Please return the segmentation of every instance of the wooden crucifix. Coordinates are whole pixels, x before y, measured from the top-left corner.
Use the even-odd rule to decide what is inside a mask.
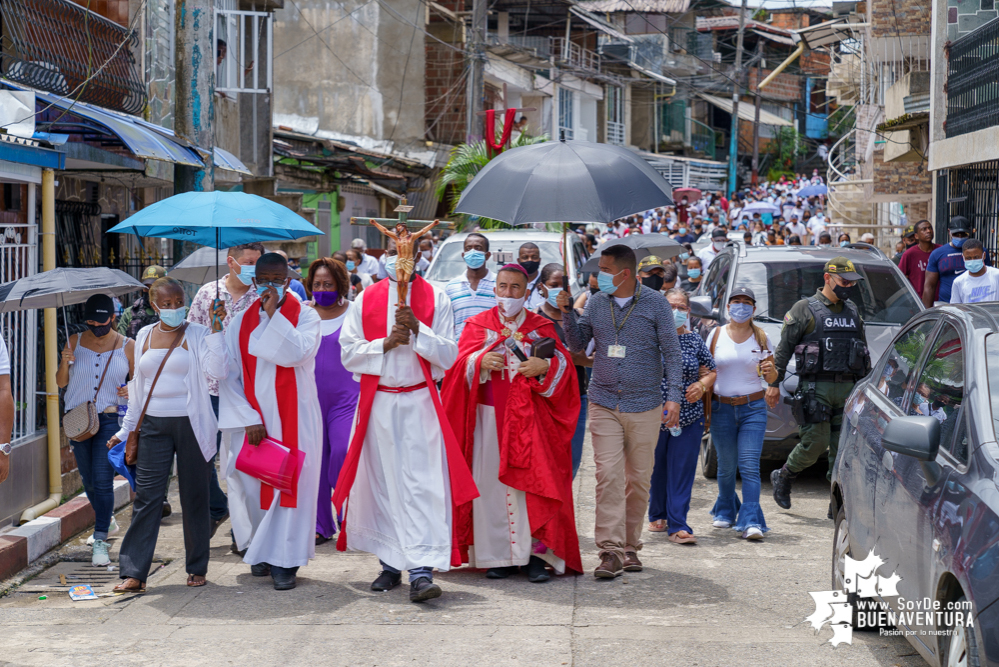
[[[409,282],[415,271],[415,260],[417,245],[421,236],[438,226],[447,229],[453,229],[454,225],[448,222],[442,223],[438,220],[429,221],[423,220],[408,220],[408,214],[414,207],[408,204],[405,196],[394,210],[400,215],[397,219],[385,218],[350,218],[351,224],[361,226],[370,225],[376,227],[382,234],[396,241],[397,258],[395,266],[399,301],[398,305],[404,305],[407,297]],[[394,232],[385,226],[394,227]]]

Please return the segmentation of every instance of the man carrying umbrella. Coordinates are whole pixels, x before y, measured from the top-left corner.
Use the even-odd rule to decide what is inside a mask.
[[[119,333],[134,340],[138,331],[144,327],[158,321],[159,317],[148,301],[148,286],[166,275],[164,267],[157,265],[151,265],[144,270],[141,281],[147,288],[143,293],[136,298],[131,307],[125,309],[119,322],[117,329]]]

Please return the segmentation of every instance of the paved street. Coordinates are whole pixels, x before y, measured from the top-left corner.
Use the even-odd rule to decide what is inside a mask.
[[[168,563],[150,578],[146,596],[74,602],[63,591],[50,593],[44,602],[25,590],[44,581],[43,574],[0,602],[0,624],[5,629],[0,664],[59,666],[86,662],[170,665],[226,664],[339,665],[570,665],[577,667],[616,665],[833,665],[906,667],[924,664],[904,639],[857,631],[852,646],[830,647],[828,628],[816,637],[802,620],[815,609],[807,592],[829,588],[832,524],[826,517],[825,480],[813,475],[796,487],[793,512],[778,512],[768,496],[763,502],[772,531],[763,543],[745,543],[731,531],[712,530],[707,512],[714,500],[715,482],[696,478],[690,521],[700,539],[696,547],[673,545],[661,534],[648,535],[642,555],[646,571],[600,582],[589,574],[536,585],[519,576],[499,582],[486,580],[481,572],[462,570],[438,575],[446,596],[424,605],[410,604],[406,585],[382,595],[367,588],[377,572],[377,561],[370,555],[336,553],[332,542],[318,548],[317,559],[301,571],[296,591],[274,592],[269,579],[252,578],[248,566],[229,553],[227,533],[214,538],[207,587],[189,590],[184,584],[183,547],[176,484],[171,492],[175,514],[165,520],[156,554]],[[592,542],[594,480],[588,451],[577,482],[577,515],[585,565],[589,571],[598,564]],[[83,556],[83,538],[63,549],[67,557]],[[117,518],[124,530],[130,510],[126,508]],[[114,559],[123,532],[113,537]]]

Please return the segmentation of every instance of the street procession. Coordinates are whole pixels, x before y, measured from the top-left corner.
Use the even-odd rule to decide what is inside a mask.
[[[999,19],[989,3],[900,0],[345,0],[2,0],[0,25],[0,664],[271,665],[827,665],[999,667],[999,221],[999,120],[994,97]]]

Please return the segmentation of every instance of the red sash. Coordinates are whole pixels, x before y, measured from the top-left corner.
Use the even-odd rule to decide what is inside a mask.
[[[297,385],[294,368],[277,366],[274,392],[277,400],[282,434],[281,443],[292,451],[292,456],[297,456],[298,448],[298,414]],[[241,354],[244,391],[248,402],[260,415],[263,423],[264,418],[255,394],[255,375],[257,358],[248,352],[250,335],[260,323],[260,307],[252,306],[244,313],[240,329],[239,340]],[[301,309],[300,301],[292,296],[288,296],[280,308],[280,312],[293,326],[297,326]],[[261,483],[261,509],[266,510],[270,508],[274,494],[274,487]],[[297,508],[297,495],[282,493],[280,499],[280,507]]]
[[[429,362],[418,356],[423,374],[432,399],[445,442],[452,506],[468,503],[479,495],[471,474],[443,408],[436,385],[433,379]],[[378,387],[379,375],[361,375],[360,392],[355,430],[331,500],[338,512],[342,509],[355,480],[361,452],[372,410],[373,401]],[[362,318],[365,339],[372,341],[385,338],[388,324],[388,294],[390,281],[385,279],[365,289],[362,307]],[[424,280],[417,275],[410,286],[410,306],[419,321],[428,326],[432,325],[435,306],[433,288]],[[337,550],[346,551],[346,530],[342,524],[337,543]],[[452,554],[453,563],[456,554]]]

